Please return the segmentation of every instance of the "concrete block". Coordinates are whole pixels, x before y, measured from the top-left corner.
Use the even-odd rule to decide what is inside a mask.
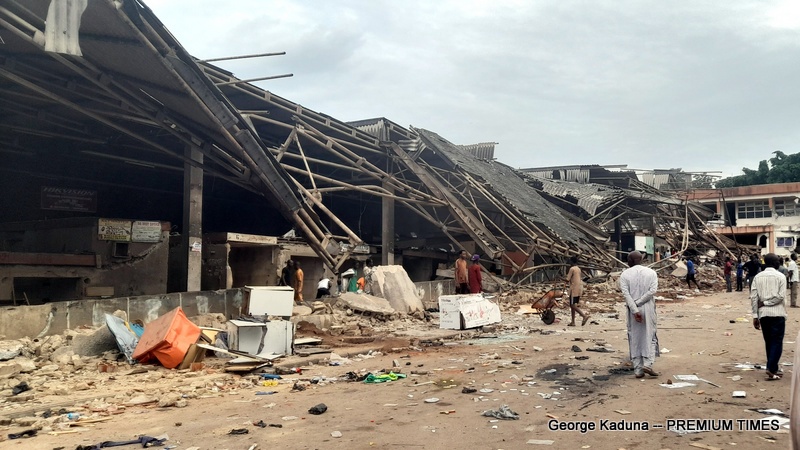
[[[398,265],[390,265],[388,266],[378,266],[373,269],[370,286],[373,294],[386,299],[394,310],[403,313],[412,313],[416,311],[423,311],[424,307],[421,300],[418,296],[416,287],[403,267]]]
[[[291,317],[291,321],[297,325],[302,322],[306,322],[312,324],[321,330],[327,330],[332,328],[335,319],[333,315],[329,314],[312,314],[314,315],[294,316]]]
[[[71,363],[74,352],[72,346],[63,346],[54,350],[50,356],[50,360],[54,363],[64,365]]]
[[[21,342],[17,341],[0,341],[0,360],[4,361],[13,359],[17,357],[22,351],[24,346]]]
[[[12,378],[20,374],[22,370],[22,368],[20,364],[14,361],[8,361],[0,363],[0,379],[5,379]]]
[[[386,299],[366,294],[360,294],[351,292],[347,292],[340,295],[339,300],[341,302],[349,308],[358,311],[387,315],[394,314],[396,311]]]
[[[107,351],[117,350],[118,348],[115,338],[106,325],[104,325],[96,329],[86,332],[78,333],[73,337],[71,345],[76,355],[85,356],[98,356]]]

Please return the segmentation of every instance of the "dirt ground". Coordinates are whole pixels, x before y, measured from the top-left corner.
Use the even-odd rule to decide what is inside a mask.
[[[145,394],[168,385],[202,394],[189,396],[186,408],[158,408],[154,403],[127,407],[103,421],[72,429],[75,433],[51,435],[44,431],[31,438],[0,442],[0,449],[73,449],[78,446],[133,439],[140,435],[169,435],[166,445],[179,449],[228,449],[275,448],[298,449],[438,448],[497,449],[548,448],[634,449],[721,448],[786,448],[790,440],[787,430],[745,431],[737,419],[761,419],[768,416],[753,409],[775,408],[788,413],[791,371],[800,312],[790,308],[782,362],[786,376],[780,381],[765,381],[763,370],[744,370],[733,366],[738,363],[765,363],[762,335],[752,328],[749,303],[743,292],[705,294],[681,301],[658,302],[660,348],[665,349],[654,368],[662,374],[656,378],[635,379],[626,363],[628,354],[622,303],[610,306],[592,307],[594,322],[582,327],[566,327],[567,310],[557,311],[560,322],[547,326],[537,316],[517,316],[504,312],[504,326],[475,338],[446,340],[442,345],[426,346],[415,339],[396,337],[389,343],[365,343],[359,351],[365,356],[370,348],[386,350],[373,356],[351,357],[338,367],[296,358],[280,365],[307,367],[303,374],[285,376],[277,386],[259,386],[257,376],[238,377],[214,370],[214,357],[206,361],[207,369],[200,372],[176,372],[157,368],[143,374],[127,375],[122,371],[103,375],[89,390],[39,398],[27,408],[40,412],[47,407],[80,412],[85,417],[99,416],[90,409],[108,398]],[[657,428],[669,419],[732,419],[733,430],[682,434]],[[409,377],[381,384],[344,381],[348,371],[361,375],[392,369],[395,364]],[[658,385],[679,374],[694,374],[720,387],[699,380],[694,387],[670,389]],[[504,404],[519,415],[519,420],[501,420],[481,415],[486,410],[498,410]],[[628,425],[649,426],[647,431],[600,430],[601,425],[614,427],[624,420]],[[548,421],[572,427],[597,427],[586,432],[549,430]],[[297,380],[322,379],[300,391],[291,390]],[[320,403],[327,405],[327,413],[312,415],[307,410]],[[2,431],[3,438],[25,428],[7,425]],[[746,391],[746,398],[732,398],[732,391]],[[259,421],[280,426],[262,428],[252,424]],[[231,430],[244,428],[248,434],[230,435]],[[591,348],[606,348],[607,352],[587,351]],[[277,391],[270,395],[259,395],[258,391]],[[461,393],[465,387],[479,392]]]

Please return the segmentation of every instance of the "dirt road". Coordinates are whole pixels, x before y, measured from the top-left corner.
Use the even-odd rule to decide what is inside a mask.
[[[177,373],[163,369],[140,375],[109,374],[91,390],[39,399],[44,405],[89,405],[91,399],[105,398],[106,403],[164,390],[164,385],[181,386],[188,395],[188,407],[129,406],[106,421],[79,428],[79,432],[54,436],[43,432],[32,438],[0,442],[0,448],[72,449],[84,445],[166,434],[174,448],[224,449],[275,448],[297,449],[440,448],[498,449],[548,448],[557,449],[606,449],[703,448],[787,448],[789,441],[787,430],[750,430],[757,426],[773,427],[773,422],[757,421],[768,416],[752,409],[775,408],[788,413],[789,383],[800,312],[790,309],[782,363],[787,376],[781,381],[765,381],[763,371],[735,368],[735,363],[765,363],[762,336],[752,328],[746,295],[734,292],[700,296],[681,302],[659,302],[659,345],[665,350],[654,366],[662,376],[637,380],[628,366],[624,315],[594,312],[595,324],[575,328],[564,326],[566,321],[546,326],[537,317],[504,315],[505,329],[476,339],[452,341],[440,346],[404,349],[371,357],[352,358],[341,366],[312,365],[301,375],[287,376],[276,386],[258,386],[255,375],[241,378],[218,372]],[[408,377],[380,384],[344,381],[348,371],[360,375],[392,369],[395,362]],[[686,422],[682,425],[718,427],[723,430],[681,434],[661,428],[671,419],[722,419],[714,422]],[[658,385],[677,375],[696,375],[716,385],[699,380],[694,387],[671,389]],[[482,416],[483,411],[500,409],[503,404],[518,414],[519,420],[505,420]],[[296,380],[322,379],[300,391],[291,390]],[[307,410],[322,402],[329,408],[323,415],[312,415]],[[2,432],[4,436],[24,429],[13,425]],[[732,398],[732,391],[746,391],[746,398]],[[233,429],[247,429],[247,434],[229,435]],[[550,427],[565,427],[576,431],[552,431]],[[277,391],[270,395],[258,395],[258,391]],[[464,388],[478,390],[473,393],[461,393]],[[268,427],[253,426],[261,420]],[[620,427],[640,430],[619,431]],[[621,303],[613,307],[621,313]]]

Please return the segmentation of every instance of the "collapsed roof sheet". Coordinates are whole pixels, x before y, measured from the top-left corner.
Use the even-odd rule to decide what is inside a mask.
[[[492,189],[507,202],[519,210],[531,221],[542,225],[555,235],[576,244],[580,244],[587,239],[583,234],[573,227],[567,218],[563,217],[556,207],[545,200],[534,190],[528,185],[522,175],[512,168],[503,164],[493,161],[479,160],[465,150],[455,145],[433,132],[422,129],[415,129],[420,135],[430,149],[444,157],[453,164],[472,174],[479,176],[486,182],[491,185]]]

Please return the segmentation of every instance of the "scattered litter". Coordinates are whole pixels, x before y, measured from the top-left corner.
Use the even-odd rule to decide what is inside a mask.
[[[488,388],[487,388],[480,389],[479,393],[484,393],[484,394],[493,392],[494,390],[495,389]]]
[[[440,415],[441,414],[447,415],[456,413],[456,410],[443,410],[445,411],[440,411]]]
[[[630,411],[619,409],[621,410],[616,410],[614,411],[622,415],[628,415],[632,413]]]
[[[391,381],[395,381],[399,379],[406,378],[406,374],[400,373],[389,372],[388,374],[375,375],[370,373],[364,378],[364,383],[372,383],[370,384],[387,382]]]
[[[330,433],[333,438],[340,438],[342,437],[342,433],[339,431],[334,431]]]
[[[532,439],[527,441],[527,444],[536,445],[551,445],[555,442],[552,440],[548,440]]]
[[[720,387],[720,386],[707,380],[700,378],[696,375],[674,375],[674,379],[681,381],[702,381],[716,387]]]
[[[670,350],[666,348],[662,348],[660,351],[660,353],[669,353],[670,351]]]
[[[262,420],[257,421],[259,422],[253,422],[253,425],[262,428],[266,428],[267,426],[267,424]]]
[[[735,398],[745,398],[746,396],[746,391],[733,391],[732,393],[732,397]]]
[[[246,428],[241,428],[237,429],[233,429],[231,430],[226,434],[231,435],[242,435],[250,433],[248,432],[250,431]]]
[[[326,412],[328,408],[324,403],[321,403],[314,406],[307,411],[311,414],[317,415],[320,415]]]
[[[605,347],[591,347],[586,349],[586,351],[596,352],[605,353],[611,353],[615,350],[611,350]]]
[[[743,378],[742,377],[738,375],[734,375],[736,376],[728,377],[733,381],[739,381]]]
[[[287,421],[296,420],[299,418],[296,416],[284,416],[283,415],[282,420]]]
[[[676,389],[680,388],[696,386],[696,384],[687,382],[681,382],[673,383],[669,382],[671,383],[665,383],[659,384],[660,386],[671,389]]]
[[[435,397],[431,397],[431,398],[424,399],[424,402],[427,403],[436,403],[440,401],[440,399]]]
[[[268,424],[269,427],[280,428],[284,427],[283,426],[282,424],[272,423]]]
[[[469,394],[477,392],[477,389],[473,388],[465,387],[462,388],[462,393],[465,394]]]
[[[508,407],[508,405],[503,405],[497,410],[488,410],[483,412],[481,416],[492,417],[499,419],[508,420],[519,420],[519,415]]]
[[[751,410],[759,413],[773,415],[786,416],[786,413],[778,409],[771,408],[773,409],[759,409]]]
[[[17,395],[23,392],[25,392],[31,390],[29,386],[26,382],[22,382],[17,385],[13,387],[12,392],[13,395]]]

